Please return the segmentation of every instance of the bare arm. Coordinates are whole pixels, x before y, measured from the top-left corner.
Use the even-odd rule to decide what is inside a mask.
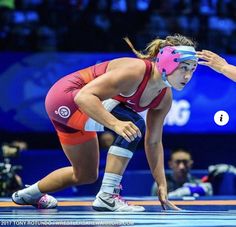
[[[235,82],[236,82],[236,66],[235,66],[229,64],[225,65],[223,68],[222,66],[222,70],[221,73],[227,77]]]
[[[202,59],[206,61],[200,61],[198,62],[199,64],[208,66],[214,70],[219,73],[221,73],[230,79],[236,82],[236,66],[234,66],[230,64],[228,64],[226,60],[218,55],[212,52],[207,50],[202,50],[204,51],[197,52],[197,57],[201,58]]]
[[[102,101],[115,96],[121,93],[128,93],[142,77],[139,76],[144,74],[145,70],[145,66],[143,62],[143,64],[136,64],[135,67],[132,66],[124,68],[116,69],[110,71],[97,78],[89,83],[81,89],[75,97],[74,101],[78,105],[80,109],[93,119],[108,128],[114,131],[118,134],[122,136],[129,142],[133,140],[138,136],[142,136],[139,130],[132,122],[124,122],[119,120],[115,117],[102,106]]]
[[[147,124],[146,128],[145,145],[145,150],[149,165],[152,173],[155,180],[159,186],[162,185],[166,188],[166,181],[164,169],[164,159],[162,141],[162,135],[164,119],[168,112],[171,106],[171,101],[170,90],[165,96],[163,101],[165,102],[164,108],[155,110],[156,109],[150,109],[147,114],[146,124]]]
[[[147,114],[146,124],[147,124],[146,130],[145,141],[145,150],[148,162],[153,176],[158,186],[158,192],[160,201],[164,209],[164,205],[171,208],[178,210],[178,209],[175,205],[168,201],[167,196],[167,186],[165,174],[164,163],[164,155],[162,141],[162,135],[164,119],[168,112],[171,106],[172,100],[171,90],[169,88],[163,100],[162,99],[163,108],[159,109],[150,109]]]

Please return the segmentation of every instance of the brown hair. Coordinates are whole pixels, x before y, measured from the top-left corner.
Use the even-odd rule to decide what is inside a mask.
[[[196,43],[192,40],[191,39],[179,34],[176,34],[172,36],[167,36],[166,39],[161,39],[157,38],[148,44],[144,51],[138,51],[136,50],[131,42],[128,37],[125,37],[124,39],[138,58],[154,60],[156,57],[161,48],[165,47],[166,46],[181,46],[179,45],[191,46],[196,47]]]

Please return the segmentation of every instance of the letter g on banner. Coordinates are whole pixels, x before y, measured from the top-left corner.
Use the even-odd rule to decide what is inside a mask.
[[[179,126],[183,126],[187,124],[189,120],[191,112],[190,111],[190,107],[191,107],[190,103],[186,100],[178,100],[180,101],[173,100],[171,109],[170,110],[165,119],[164,125],[165,124],[169,126],[173,126],[174,125]]]

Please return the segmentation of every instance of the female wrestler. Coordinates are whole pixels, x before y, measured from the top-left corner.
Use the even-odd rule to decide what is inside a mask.
[[[151,171],[158,186],[158,196],[163,208],[179,209],[167,199],[167,190],[164,166],[164,160],[162,141],[162,131],[164,119],[171,106],[172,98],[171,87],[177,90],[182,90],[190,80],[197,65],[197,59],[195,55],[194,43],[189,39],[180,35],[167,36],[165,40],[155,39],[146,47],[146,54],[136,51],[129,40],[125,39],[138,58],[119,58],[77,71],[62,78],[53,85],[46,96],[46,110],[57,132],[62,147],[72,166],[56,170],[30,187],[21,190],[13,194],[12,198],[15,203],[23,205],[29,204],[42,208],[51,208],[57,205],[56,199],[46,194],[60,190],[73,185],[89,184],[97,180],[98,172],[99,149],[96,131],[102,131],[107,128],[115,132],[117,137],[108,152],[105,172],[101,188],[93,204],[94,209],[100,211],[144,211],[143,207],[129,205],[117,196],[116,189],[120,183],[124,172],[145,130],[145,122],[138,112],[147,110],[145,142],[145,150]]]

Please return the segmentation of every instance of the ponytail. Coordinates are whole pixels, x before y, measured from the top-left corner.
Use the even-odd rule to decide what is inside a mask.
[[[192,40],[186,37],[179,34],[177,34],[173,36],[167,36],[166,39],[155,39],[147,45],[147,46],[144,51],[138,51],[136,50],[131,42],[128,37],[125,37],[124,39],[125,41],[129,46],[137,57],[141,59],[155,60],[156,57],[160,50],[161,49],[166,46],[178,46],[182,45],[191,46],[195,47],[196,45]]]

